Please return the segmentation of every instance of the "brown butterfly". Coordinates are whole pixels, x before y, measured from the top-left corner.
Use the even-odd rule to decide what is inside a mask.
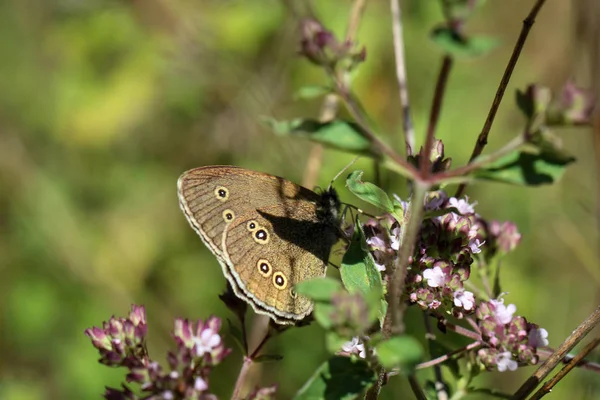
[[[279,324],[296,324],[312,312],[313,304],[309,299],[294,292],[294,285],[302,281],[325,276],[330,250],[339,238],[340,226],[340,202],[334,189],[330,188],[319,194],[295,184],[283,178],[232,166],[207,166],[186,171],[178,180],[178,194],[181,208],[190,224],[219,262],[236,295],[250,304],[257,313],[266,314]]]

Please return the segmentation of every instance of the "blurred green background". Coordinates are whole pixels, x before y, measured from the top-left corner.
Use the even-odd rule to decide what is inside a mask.
[[[114,315],[125,316],[132,302],[148,307],[150,352],[160,362],[169,347],[173,317],[233,316],[216,298],[226,284],[218,264],[186,222],[177,205],[176,179],[186,169],[209,164],[235,164],[301,181],[311,143],[275,136],[258,122],[263,114],[283,118],[318,115],[319,101],[294,100],[293,94],[301,87],[325,82],[320,70],[298,57],[297,20],[282,1],[205,0],[201,1],[167,0],[4,0],[0,6],[0,399],[14,400],[99,398],[105,385],[118,385],[125,372],[97,364],[98,354],[82,331]],[[519,314],[549,330],[550,345],[556,346],[598,305],[600,280],[597,254],[598,233],[593,209],[596,181],[591,129],[561,131],[565,144],[579,159],[558,185],[533,189],[489,184],[473,185],[467,192],[484,218],[515,221],[524,237],[521,246],[502,263],[506,302],[516,304]],[[502,45],[485,57],[455,62],[437,131],[456,167],[467,160],[532,0],[488,2],[467,25],[467,32],[493,34]],[[566,1],[548,1],[531,33],[494,126],[487,152],[499,147],[521,131],[524,121],[514,106],[514,90],[534,81],[558,89],[570,75],[586,85],[585,53],[574,33],[574,4]],[[358,36],[368,55],[353,85],[384,138],[398,147],[403,144],[388,1],[369,1]],[[403,1],[408,76],[414,123],[422,141],[442,53],[428,38],[429,30],[443,19],[437,1]],[[256,372],[257,384],[279,383],[279,399],[289,398],[327,356],[319,326],[292,330],[270,342],[267,352],[283,354],[284,360]],[[578,369],[561,382],[548,398],[595,399],[600,395],[600,379],[596,374]],[[347,0],[315,1],[315,13],[340,36],[344,34],[351,2]],[[220,398],[228,398],[242,360],[237,349],[213,374],[211,388]],[[513,392],[533,368],[512,372],[481,375],[477,383]],[[318,181],[322,187],[353,157],[328,149]],[[384,390],[384,399],[410,398],[406,381],[396,376]],[[422,338],[422,320],[418,310],[410,310],[408,329]],[[391,175],[388,189],[407,196],[401,179]],[[453,347],[466,342],[450,332],[442,340]],[[363,159],[356,167],[367,169],[367,179],[372,179],[371,163]],[[343,190],[343,201],[357,202]],[[428,370],[418,377],[431,377]]]

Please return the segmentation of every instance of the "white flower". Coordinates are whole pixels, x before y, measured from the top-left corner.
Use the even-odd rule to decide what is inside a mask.
[[[529,333],[528,340],[528,344],[534,347],[547,346],[550,342],[547,340],[548,334],[547,330],[543,328],[533,328]]]
[[[513,371],[517,369],[518,365],[517,361],[512,360],[510,352],[502,352],[496,356],[496,361],[498,369],[498,371],[503,372],[507,370]]]
[[[469,242],[469,246],[471,251],[473,254],[477,254],[481,252],[480,246],[481,247],[485,242],[486,241],[481,242],[477,237]]]
[[[212,352],[215,348],[221,344],[221,338],[216,332],[209,328],[202,331],[199,337],[194,337],[194,341],[196,346],[196,354],[201,357],[203,354]]]
[[[472,310],[475,302],[474,295],[472,292],[466,291],[463,289],[459,289],[454,292],[454,302],[455,306],[460,307],[467,311]]]
[[[194,389],[201,392],[207,390],[208,388],[206,381],[204,381],[201,377],[197,377],[194,383]]]
[[[516,311],[516,307],[514,304],[510,304],[507,306],[504,305],[504,298],[499,300],[491,300],[490,302],[494,305],[495,309],[495,313],[496,321],[500,324],[508,324],[513,319],[513,315]]]
[[[443,270],[438,266],[433,268],[427,269],[423,272],[423,276],[427,281],[428,286],[433,287],[438,287],[442,286],[445,282],[445,276]]]
[[[468,198],[464,199],[457,199],[453,197],[449,199],[448,204],[449,207],[453,207],[457,209],[461,215],[475,214],[474,207],[476,204],[477,206],[477,201],[472,204],[468,204]]]
[[[372,248],[375,249],[385,249],[386,247],[385,241],[380,237],[378,236],[373,236],[373,237],[366,239],[367,244]]]
[[[343,351],[350,354],[358,354],[360,358],[364,358],[366,357],[366,353],[365,349],[364,344],[360,343],[359,338],[357,337],[353,337],[351,341],[345,343],[342,347],[342,351]]]

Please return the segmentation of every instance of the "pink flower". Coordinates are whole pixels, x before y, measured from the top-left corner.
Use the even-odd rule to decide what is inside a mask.
[[[517,361],[512,360],[510,352],[503,352],[496,355],[496,360],[498,371],[503,372],[507,370],[513,371],[517,369],[518,365]]]
[[[364,358],[366,357],[366,353],[365,348],[363,343],[361,343],[358,337],[353,337],[351,341],[345,343],[342,347],[342,351],[349,354],[358,354],[359,358]]]
[[[446,278],[444,273],[441,267],[437,266],[436,267],[427,269],[423,272],[423,276],[427,281],[428,286],[433,287],[440,287],[444,285]]]
[[[459,289],[454,292],[454,302],[455,306],[460,307],[467,311],[472,310],[475,302],[474,295],[472,292],[466,291],[463,289]]]
[[[535,328],[530,330],[528,338],[528,345],[535,347],[547,346],[550,342],[547,340],[548,334],[547,330],[543,328]]]
[[[495,313],[496,321],[500,324],[504,325],[510,323],[513,317],[513,315],[516,311],[516,307],[514,304],[510,304],[507,306],[504,305],[504,299],[498,300],[489,300],[495,307]]]
[[[211,353],[215,349],[221,344],[221,339],[217,332],[213,331],[210,327],[206,327],[198,336],[193,338],[196,348],[196,353],[199,357],[206,353]]]
[[[475,205],[477,205],[477,201],[471,204],[468,203],[468,198],[462,199],[458,199],[454,197],[453,197],[449,199],[448,203],[448,207],[453,207],[457,209],[458,210],[460,214],[465,215],[473,214],[475,213],[474,208]]]

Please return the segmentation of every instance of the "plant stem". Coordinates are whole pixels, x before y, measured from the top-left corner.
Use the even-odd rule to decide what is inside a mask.
[[[390,305],[388,312],[391,316],[391,334],[401,334],[404,330],[402,318],[403,310],[401,303],[401,298],[408,267],[418,236],[420,226],[422,222],[424,201],[429,185],[422,181],[414,181],[414,189],[406,219],[405,221],[406,225],[403,231],[400,250],[396,259],[393,273],[390,283]]]
[[[403,115],[403,129],[405,141],[406,155],[411,156],[415,147],[415,132],[410,113],[410,106],[407,83],[403,34],[401,12],[401,8],[398,0],[390,0],[390,4],[392,16],[392,20],[393,40],[395,56],[396,73],[399,90],[399,94]]]
[[[512,400],[525,399],[536,387],[542,380],[546,378],[555,367],[560,363],[570,350],[578,344],[600,321],[600,306],[598,306],[592,314],[575,329],[572,333],[554,352],[550,357],[543,362],[533,375],[529,377],[515,393],[511,398]]]
[[[423,179],[427,179],[431,173],[430,163],[430,156],[435,138],[435,132],[441,111],[442,99],[443,101],[446,86],[453,63],[453,59],[450,55],[446,54],[443,59],[441,68],[439,73],[433,98],[424,150],[421,156],[420,165],[421,175]]]
[[[498,109],[502,100],[505,91],[525,43],[528,35],[542,6],[543,6],[546,0],[537,0],[530,12],[523,22],[523,26],[499,85],[484,125],[483,129],[479,135],[475,146],[469,161],[471,162],[480,155],[487,144],[488,137]],[[455,197],[460,197],[466,188],[466,184],[461,184],[457,190]]]
[[[245,355],[243,363],[237,378],[231,400],[236,400],[240,399],[240,393],[245,383],[245,380],[249,370],[253,362],[251,358]]]
[[[548,394],[555,385],[571,371],[593,350],[600,344],[600,337],[597,337],[589,343],[572,359],[551,379],[544,384],[529,400],[537,400]]]
[[[266,343],[271,336],[270,326],[267,326],[267,332],[261,341],[257,346],[255,350],[248,356],[244,356],[244,360],[236,381],[232,395],[231,400],[240,400],[240,393],[244,387],[249,370],[253,363],[253,361],[258,355],[260,351]]]

